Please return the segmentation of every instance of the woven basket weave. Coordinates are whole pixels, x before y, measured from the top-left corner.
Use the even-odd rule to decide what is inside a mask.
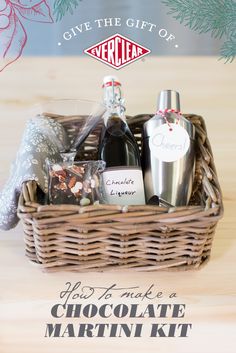
[[[32,181],[25,183],[19,201],[18,214],[23,222],[25,237],[26,254],[31,261],[47,271],[70,270],[75,271],[110,270],[129,269],[139,271],[145,271],[169,269],[187,269],[198,268],[209,259],[214,234],[217,223],[223,213],[222,197],[217,177],[210,145],[202,117],[195,115],[184,115],[196,126],[197,158],[194,185],[189,207],[163,208],[149,205],[135,206],[99,205],[82,207],[74,205],[42,205],[38,203],[38,189],[36,183]],[[86,141],[80,155],[81,160],[96,159],[100,126],[89,137]],[[151,115],[139,115],[129,119],[129,124],[141,149],[141,129],[144,122],[149,119]],[[58,121],[64,125],[70,135],[73,131],[74,123],[79,124],[82,118],[78,117],[59,117]]]

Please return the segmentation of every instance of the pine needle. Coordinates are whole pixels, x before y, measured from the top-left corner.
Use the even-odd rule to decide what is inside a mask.
[[[230,62],[231,63],[234,59],[236,55],[236,36],[233,37],[226,41],[225,42],[222,47],[220,52],[221,54],[221,58],[219,59],[225,59],[226,64],[228,62]]]
[[[232,62],[235,56],[236,16],[236,0],[197,0],[193,1],[189,0],[162,0],[162,3],[168,6],[170,10],[168,13],[181,23],[193,30],[201,34],[210,32],[211,36],[215,38],[225,38],[225,42],[221,50],[222,57],[226,59],[226,61]]]
[[[53,7],[53,13],[56,18],[56,21],[60,21],[65,15],[65,14],[69,12],[72,16],[74,12],[74,8],[75,10],[79,4],[79,2],[82,0],[55,0]]]

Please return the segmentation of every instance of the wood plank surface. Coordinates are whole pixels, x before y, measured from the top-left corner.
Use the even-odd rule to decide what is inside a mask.
[[[24,255],[23,231],[20,223],[14,230],[0,233],[0,353],[68,353],[81,352],[85,353],[128,352],[133,348],[136,352],[185,353],[235,353],[236,311],[236,269],[235,262],[236,254],[235,225],[236,203],[236,165],[235,160],[236,140],[235,136],[236,126],[236,76],[235,63],[225,65],[214,57],[149,57],[143,61],[139,61],[121,70],[118,75],[123,85],[128,114],[147,112],[154,112],[158,92],[162,89],[177,89],[180,93],[183,112],[201,114],[205,119],[224,196],[225,213],[217,228],[210,262],[199,271],[138,273],[131,272],[83,273],[60,273],[47,274],[30,264]],[[152,321],[148,318],[144,319],[144,328],[143,337],[87,338],[44,338],[46,323],[54,322],[50,312],[52,305],[58,302],[60,293],[68,280],[72,283],[80,281],[85,285],[110,287],[114,282],[120,287],[138,286],[144,291],[153,283],[156,290],[164,293],[163,303],[168,301],[168,293],[177,292],[176,303],[186,303],[186,313],[183,320],[171,319],[174,323],[185,322],[192,323],[192,329],[188,337],[149,338],[147,330]],[[90,58],[45,58],[23,58],[0,74],[0,187],[2,187],[8,176],[10,165],[17,151],[26,120],[33,114],[29,112],[33,105],[51,98],[82,98],[99,100],[101,95],[101,81],[104,75],[118,73],[108,67]],[[77,323],[82,322],[99,323],[99,318],[87,320],[79,319],[70,321]],[[113,305],[119,304],[120,300],[117,294],[110,300]],[[134,323],[135,319],[127,319],[123,322]],[[113,323],[120,321],[114,317]],[[69,319],[61,319],[65,324]],[[95,298],[91,302],[96,304]]]

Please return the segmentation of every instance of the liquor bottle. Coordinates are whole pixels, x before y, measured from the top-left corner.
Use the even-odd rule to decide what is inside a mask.
[[[106,107],[106,112],[104,115],[104,125],[100,136],[99,153],[99,159],[106,161],[106,168],[103,174],[103,184],[106,202],[108,204],[131,205],[145,204],[145,199],[142,170],[141,166],[139,149],[136,141],[127,124],[125,115],[124,100],[121,93],[121,85],[117,78],[112,76],[106,76],[103,81],[104,99],[104,103]]]
[[[155,203],[155,200],[159,200],[163,205],[183,206],[188,204],[191,195],[195,166],[195,126],[180,113],[179,93],[171,90],[165,90],[160,93],[156,115],[147,121],[143,127],[143,137],[142,160],[146,198],[147,203]]]

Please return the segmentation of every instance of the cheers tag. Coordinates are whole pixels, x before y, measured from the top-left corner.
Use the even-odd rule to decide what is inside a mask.
[[[172,162],[177,160],[181,158],[185,155],[189,148],[190,144],[190,139],[188,134],[186,130],[181,126],[176,124],[171,123],[169,124],[164,124],[154,129],[150,137],[149,142],[149,146],[151,151],[156,158],[162,161],[167,162]]]

